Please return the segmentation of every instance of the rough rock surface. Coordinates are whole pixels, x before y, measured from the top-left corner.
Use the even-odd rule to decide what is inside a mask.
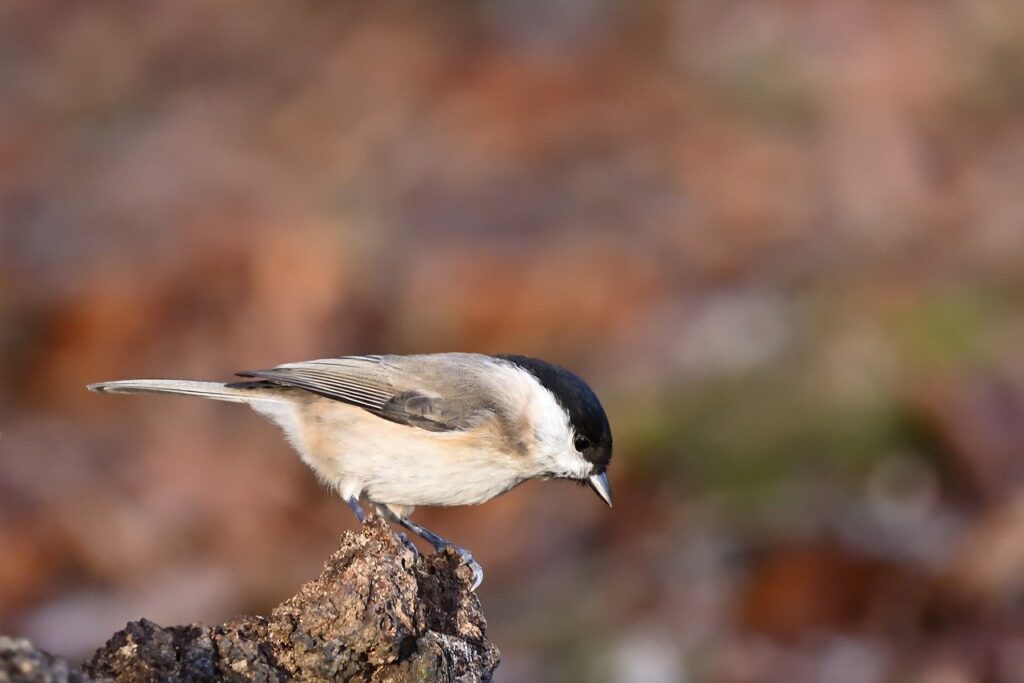
[[[488,681],[499,661],[498,651],[485,637],[486,622],[471,587],[472,573],[451,551],[416,558],[379,518],[369,520],[360,534],[345,534],[340,549],[329,558],[321,575],[273,610],[269,618],[244,616],[214,627],[197,624],[164,628],[145,619],[130,623],[107,641],[81,669],[31,646],[27,641],[0,637],[0,682],[7,681],[227,681],[340,680],[365,681]]]

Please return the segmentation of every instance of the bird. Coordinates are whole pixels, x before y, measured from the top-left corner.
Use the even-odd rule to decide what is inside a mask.
[[[612,454],[612,436],[608,417],[597,396],[582,378],[562,367],[530,356],[507,354],[437,353],[406,355],[352,355],[281,364],[268,369],[236,372],[239,381],[224,382],[170,379],[128,379],[88,384],[88,390],[103,393],[149,393],[176,394],[245,404],[280,427],[288,441],[322,482],[336,491],[363,524],[367,518],[359,500],[370,502],[382,517],[421,537],[438,551],[451,546],[472,570],[474,591],[483,580],[483,570],[469,551],[448,541],[410,519],[415,507],[476,505],[485,502],[528,480],[564,479],[587,485],[610,507],[613,499],[607,473]],[[403,534],[403,540],[415,553],[415,547]]]

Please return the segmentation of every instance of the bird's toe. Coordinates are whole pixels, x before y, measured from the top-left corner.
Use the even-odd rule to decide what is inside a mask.
[[[411,539],[403,532],[396,532],[403,545],[413,554],[414,561],[418,560],[419,556],[419,552],[417,547]]]
[[[463,548],[453,546],[456,551],[462,560],[470,569],[473,575],[473,582],[471,588],[474,592],[481,584],[484,577],[484,573],[482,567],[474,558],[471,552]]]

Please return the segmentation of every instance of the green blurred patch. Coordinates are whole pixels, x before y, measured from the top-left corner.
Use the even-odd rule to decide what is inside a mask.
[[[935,452],[905,403],[903,389],[940,372],[967,372],[984,368],[1007,355],[1012,334],[1002,334],[1019,319],[1019,298],[1012,287],[973,285],[927,293],[893,310],[880,309],[857,311],[853,315],[874,315],[885,344],[890,347],[896,366],[874,392],[844,392],[819,375],[823,348],[840,338],[822,332],[835,323],[826,317],[814,320],[804,351],[756,372],[670,388],[652,389],[650,396],[630,397],[628,403],[616,407],[616,458],[629,473],[652,484],[665,484],[685,499],[706,497],[724,505],[724,514],[751,515],[786,508],[794,511],[814,509],[815,501],[809,498],[815,489],[857,493],[879,462],[896,454]]]
[[[982,364],[989,360],[993,351],[990,343],[993,329],[1009,314],[1006,296],[998,291],[979,288],[965,288],[930,296],[923,299],[896,318],[893,325],[893,335],[899,352],[910,371],[931,372],[951,367]]]
[[[644,479],[673,482],[683,497],[712,495],[735,513],[748,514],[779,502],[778,498],[791,489],[785,485],[793,479],[821,479],[856,486],[881,458],[912,447],[918,435],[895,401],[851,402],[829,396],[812,381],[802,381],[792,372],[769,372],[711,383],[689,391],[639,403],[624,417],[622,445],[616,448],[618,454],[629,453],[629,471]]]
[[[738,111],[745,113],[757,120],[795,130],[804,130],[813,125],[818,117],[818,107],[815,101],[812,88],[799,57],[788,46],[776,45],[751,51],[734,59],[716,70],[714,81],[710,84],[724,101]]]

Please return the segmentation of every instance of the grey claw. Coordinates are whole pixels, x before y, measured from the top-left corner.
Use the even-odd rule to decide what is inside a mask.
[[[481,565],[474,560],[469,560],[468,564],[471,568],[474,574],[474,578],[471,590],[475,592],[482,583],[484,577]]]
[[[406,548],[412,552],[415,562],[419,557],[419,553],[418,549],[414,543],[409,538],[404,532],[398,532],[398,536],[401,541]]]
[[[482,583],[484,577],[484,573],[482,567],[473,557],[470,551],[457,546],[452,546],[454,550],[458,553],[460,557],[467,565],[473,573],[473,583],[470,589],[475,592]]]
[[[483,580],[483,570],[480,564],[476,562],[469,551],[450,543],[436,534],[408,519],[408,518],[397,516],[388,506],[377,506],[380,513],[388,519],[415,533],[433,546],[436,552],[441,552],[448,547],[452,548],[469,567],[473,575],[472,590],[476,590],[481,584]],[[415,553],[415,549],[404,534],[399,534],[405,544]]]

